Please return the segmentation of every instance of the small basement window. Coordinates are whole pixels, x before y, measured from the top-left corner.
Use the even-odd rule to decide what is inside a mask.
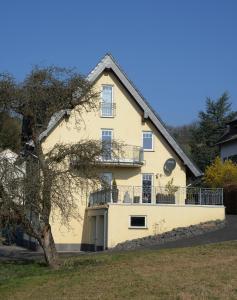
[[[130,216],[129,228],[147,228],[146,216]]]

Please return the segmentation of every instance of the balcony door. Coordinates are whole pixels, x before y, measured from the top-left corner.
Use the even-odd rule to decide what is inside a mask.
[[[102,129],[102,159],[105,160],[111,160],[112,156],[112,139],[113,131],[110,129]]]
[[[102,174],[102,178],[103,182],[102,185],[102,189],[104,194],[103,195],[106,203],[108,203],[112,202],[112,191],[111,187],[112,187],[113,174],[109,172],[106,172]]]
[[[153,178],[153,174],[149,174],[145,173],[146,174],[142,174],[142,203],[151,203],[152,201],[152,190]]]

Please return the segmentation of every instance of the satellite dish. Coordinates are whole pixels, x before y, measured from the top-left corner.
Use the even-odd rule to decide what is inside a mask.
[[[167,176],[171,175],[172,171],[174,170],[176,166],[176,162],[175,159],[171,158],[167,160],[166,161],[163,168],[165,173]]]

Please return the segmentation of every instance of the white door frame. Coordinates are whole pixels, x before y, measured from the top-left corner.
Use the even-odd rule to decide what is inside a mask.
[[[152,204],[154,202],[153,195],[154,197],[153,193],[154,177],[154,173],[142,173],[141,176],[142,174],[141,179],[141,202],[139,203],[144,203],[146,202],[143,202],[143,196],[142,198],[143,194],[143,175],[151,175],[151,203],[147,203],[148,204]]]

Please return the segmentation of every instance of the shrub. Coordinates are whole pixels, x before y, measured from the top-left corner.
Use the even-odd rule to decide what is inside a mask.
[[[217,157],[211,165],[206,168],[204,176],[204,183],[210,187],[215,188],[224,188],[227,190],[233,189],[237,188],[237,164],[236,164],[230,160],[227,160],[223,162],[220,158],[221,157]]]

